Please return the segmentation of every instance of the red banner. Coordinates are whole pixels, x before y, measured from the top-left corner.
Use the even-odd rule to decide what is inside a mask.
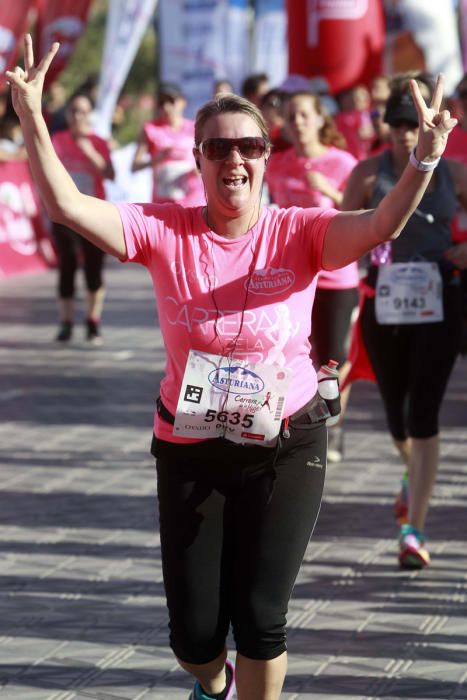
[[[42,58],[56,40],[60,43],[60,48],[46,76],[46,87],[54,81],[67,64],[73,52],[76,43],[84,30],[91,0],[38,0],[38,17],[35,52],[37,56]]]
[[[40,204],[38,199],[27,163],[23,161],[6,161],[0,163],[0,278],[27,272],[41,270],[55,263],[55,257],[44,219],[41,214]]]
[[[18,44],[27,28],[29,19],[29,12],[34,6],[34,0],[3,0],[0,4],[0,87],[4,86],[5,82],[5,71],[10,70],[15,64],[18,51]]]
[[[289,73],[303,75],[308,77],[323,76],[328,82],[334,94],[360,83],[368,84],[373,76],[382,73],[382,53],[385,41],[384,30],[384,15],[381,0],[301,0],[288,0],[288,21]]]

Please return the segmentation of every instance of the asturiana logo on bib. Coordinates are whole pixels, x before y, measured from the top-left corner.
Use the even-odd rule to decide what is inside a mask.
[[[428,278],[426,271],[420,267],[415,265],[408,265],[406,266],[402,266],[398,268],[394,268],[391,275],[391,281],[394,283],[406,282],[423,284],[427,282]]]
[[[218,368],[210,372],[208,376],[209,382],[215,387],[226,392],[230,391],[239,394],[254,394],[262,391],[264,387],[264,382],[261,377],[252,371],[240,366],[224,367]]]
[[[281,268],[277,269],[270,267],[265,269],[255,271],[250,281],[249,287],[249,291],[254,294],[267,296],[276,294],[280,294],[291,288],[295,281],[295,275],[293,271]],[[244,283],[246,288],[247,281]]]

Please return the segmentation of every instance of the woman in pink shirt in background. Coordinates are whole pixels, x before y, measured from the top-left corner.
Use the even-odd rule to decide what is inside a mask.
[[[167,356],[167,370],[161,385],[161,400],[155,415],[153,451],[157,458],[158,492],[162,562],[170,623],[170,643],[180,665],[196,678],[190,700],[228,699],[233,693],[234,669],[227,657],[226,639],[231,625],[236,645],[235,676],[238,700],[279,700],[287,668],[286,615],[290,596],[319,510],[326,466],[326,405],[319,399],[308,339],[316,276],[321,271],[344,267],[387,239],[396,238],[429,184],[432,175],[409,163],[398,183],[373,211],[343,212],[318,208],[262,208],[261,190],[270,149],[267,126],[255,105],[235,95],[220,95],[198,110],[193,151],[206,191],[206,206],[187,208],[174,204],[114,204],[80,193],[55,154],[41,111],[42,87],[46,72],[59,46],[55,43],[36,69],[30,35],[25,40],[25,67],[7,73],[15,108],[21,122],[33,175],[51,219],[71,227],[118,259],[146,265],[152,277]],[[440,110],[442,79],[429,108],[413,85],[421,126],[416,150],[417,160],[435,164],[456,121]]]
[[[197,206],[205,203],[204,191],[202,181],[196,169],[192,149],[194,134],[194,122],[183,116],[186,105],[186,100],[179,86],[173,83],[161,83],[158,92],[158,113],[156,119],[144,125],[133,161],[132,172],[136,172],[149,166],[153,167],[153,203],[176,202],[184,206]]]
[[[348,151],[356,158],[360,160],[367,157],[370,150],[375,134],[370,116],[371,104],[369,91],[365,85],[358,84],[341,93],[337,97],[340,109],[335,116],[337,127],[344,137],[346,142]]]
[[[287,96],[284,113],[289,135],[293,144],[292,148],[272,156],[267,170],[266,179],[273,201],[280,207],[298,206],[302,207],[339,208],[343,198],[343,191],[350,173],[358,162],[355,157],[345,150],[345,140],[336,128],[333,118],[326,114],[317,95],[306,91],[298,91]],[[331,271],[324,270],[319,273],[312,315],[311,338],[311,355],[316,369],[332,359],[338,362],[341,375],[346,373],[347,342],[352,313],[358,301],[358,288],[359,278],[357,262],[353,262],[343,268]],[[342,454],[342,428],[336,425],[329,433],[328,461],[340,461]],[[346,392],[341,397],[342,409],[345,409]]]
[[[74,317],[75,275],[78,265],[78,251],[81,250],[87,290],[86,340],[93,345],[100,345],[102,341],[100,329],[100,322],[105,291],[102,274],[104,259],[104,253],[99,247],[77,235],[72,228],[56,221],[53,225],[53,233],[57,249],[59,265],[59,302],[60,326],[56,340],[63,343],[72,340]],[[68,129],[57,132],[51,137],[57,154],[76,186],[84,194],[105,200],[104,179],[114,179],[114,171],[108,146],[105,140],[93,133],[91,129],[90,116],[94,106],[90,94],[83,92],[77,92],[68,101],[65,114]]]

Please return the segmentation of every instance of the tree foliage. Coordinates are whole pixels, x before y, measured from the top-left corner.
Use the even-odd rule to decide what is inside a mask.
[[[156,34],[152,23],[143,36],[142,41],[122,90],[122,94],[129,95],[130,103],[136,105],[125,112],[125,117],[116,134],[117,139],[123,143],[133,140],[141,127],[142,116],[138,111],[136,97],[147,95],[153,96],[156,92],[157,80],[157,67],[158,63]],[[59,81],[64,87],[68,96],[84,82],[89,75],[99,75],[105,39],[105,35],[108,7],[108,0],[93,0],[85,30],[77,45],[68,65],[59,77]]]

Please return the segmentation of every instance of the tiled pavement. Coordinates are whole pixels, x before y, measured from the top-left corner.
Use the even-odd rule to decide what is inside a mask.
[[[153,403],[164,362],[148,274],[140,268],[110,263],[107,272],[109,292],[105,307],[105,347],[91,350],[85,346],[81,326],[70,348],[58,348],[51,340],[55,332],[54,272],[1,281],[0,288],[0,525],[0,698],[11,700],[186,700],[190,685],[187,676],[179,670],[167,646],[166,620],[157,530],[154,467],[148,452]],[[363,382],[354,387],[347,423],[347,458],[343,464],[329,467],[325,499],[316,532],[308,549],[290,607],[290,666],[283,697],[288,700],[467,699],[467,358],[457,363],[443,411],[442,466],[428,525],[433,564],[422,573],[401,573],[396,566],[396,530],[392,518],[392,504],[401,471],[384,428],[381,406],[374,386]]]

